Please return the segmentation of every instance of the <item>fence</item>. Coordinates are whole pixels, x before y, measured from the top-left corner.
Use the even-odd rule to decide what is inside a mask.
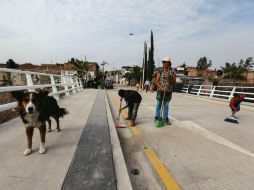
[[[245,97],[245,101],[250,102],[254,102],[254,87],[250,87],[234,86],[221,86],[203,85],[184,85],[181,91],[184,93],[189,94],[193,94],[199,96],[203,96],[219,98],[227,99],[231,99],[235,93],[238,94],[243,94],[247,97]]]
[[[48,95],[53,96],[57,99],[59,99],[59,94],[64,94],[69,97],[71,91],[71,93],[76,93],[76,92],[81,90],[82,89],[82,85],[81,80],[73,75],[64,74],[60,75],[41,73],[25,71],[16,70],[14,69],[10,69],[0,68],[0,74],[9,73],[14,73],[17,75],[21,75],[21,74],[25,76],[26,85],[20,86],[0,86],[0,93],[5,92],[9,92],[13,91],[24,90],[33,91],[38,88],[45,88],[47,87],[52,89],[52,92]],[[49,78],[50,83],[44,84],[34,84],[32,77],[33,76],[43,76]],[[0,105],[0,112],[8,110],[16,107],[17,106],[17,102],[11,102],[13,103],[8,103]],[[61,88],[65,88],[62,91]]]

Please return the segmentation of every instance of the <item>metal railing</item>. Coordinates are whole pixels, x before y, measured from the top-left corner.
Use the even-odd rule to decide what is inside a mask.
[[[238,94],[242,94],[246,95],[245,100],[249,102],[254,102],[254,87],[250,87],[234,86],[222,86],[202,85],[186,85],[188,84],[184,85],[181,91],[184,93],[189,94],[193,94],[199,96],[205,96],[210,97],[221,98],[230,100],[236,92],[237,95]]]
[[[75,93],[83,89],[82,87],[82,83],[80,79],[73,75],[63,75],[65,74],[60,75],[41,73],[36,72],[24,71],[12,69],[0,68],[0,75],[4,75],[6,73],[13,73],[17,76],[23,74],[26,82],[26,85],[20,86],[0,86],[0,93],[4,92],[8,92],[22,90],[35,91],[35,89],[48,87],[52,88],[52,92],[48,95],[53,96],[58,100],[59,98],[59,94],[63,94],[63,92],[66,96],[70,96],[70,92]],[[33,75],[38,76],[43,76],[49,79],[51,83],[45,84],[34,84],[32,77]],[[0,112],[8,110],[16,107],[17,106],[17,102],[11,102],[13,103],[8,103],[0,105]],[[61,87],[65,89],[63,90],[58,90],[58,88],[62,88]]]

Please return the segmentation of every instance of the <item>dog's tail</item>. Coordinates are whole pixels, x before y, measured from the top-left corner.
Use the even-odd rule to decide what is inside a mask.
[[[63,108],[60,108],[60,116],[63,117],[65,115],[69,113],[67,109]]]

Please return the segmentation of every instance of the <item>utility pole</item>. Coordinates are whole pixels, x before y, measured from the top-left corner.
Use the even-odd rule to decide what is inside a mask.
[[[101,64],[103,68],[102,69],[103,76],[101,77],[103,77],[102,82],[102,88],[104,88],[104,82],[105,78],[104,73],[104,66],[109,63],[106,62],[104,61],[103,60]]]

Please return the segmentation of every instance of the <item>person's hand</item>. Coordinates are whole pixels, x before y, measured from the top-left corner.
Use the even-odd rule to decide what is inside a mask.
[[[167,88],[163,87],[161,87],[160,86],[159,91],[163,91],[163,92],[167,91]]]

